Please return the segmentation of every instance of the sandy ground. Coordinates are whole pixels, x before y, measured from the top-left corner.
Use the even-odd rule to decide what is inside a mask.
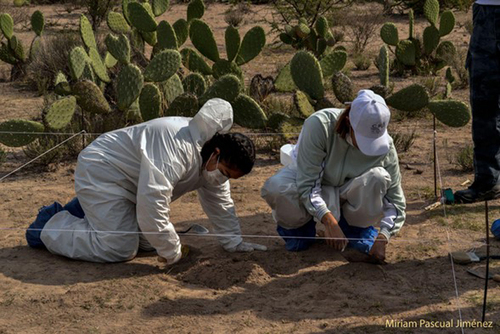
[[[400,154],[403,185],[408,202],[407,221],[401,232],[388,246],[388,265],[384,266],[347,262],[341,254],[320,243],[303,253],[286,253],[283,243],[276,235],[269,208],[260,197],[260,189],[265,180],[281,167],[274,152],[260,152],[256,166],[250,175],[230,183],[244,235],[258,236],[247,240],[265,244],[269,249],[267,253],[230,254],[223,251],[213,237],[181,237],[191,248],[190,256],[172,268],[158,263],[154,254],[143,253],[132,261],[115,264],[97,264],[74,261],[29,248],[26,244],[23,230],[35,217],[39,208],[55,200],[66,202],[74,196],[73,175],[75,165],[73,161],[27,168],[6,179],[0,187],[0,333],[260,333],[458,333],[459,309],[463,319],[469,321],[481,320],[483,281],[468,274],[465,269],[477,267],[479,272],[485,265],[454,266],[459,297],[457,301],[451,262],[447,255],[449,251],[481,246],[484,240],[484,204],[446,207],[429,212],[422,209],[433,201],[432,124],[429,119],[393,121],[390,130],[406,133],[416,130],[417,138],[409,152]],[[453,154],[470,142],[470,128],[455,130],[438,125],[437,142],[440,171],[443,187],[461,188],[460,184],[474,175],[459,171],[450,161]],[[0,121],[16,117],[35,117],[39,115],[43,99],[15,84],[0,81]],[[172,204],[172,221],[179,230],[195,222],[211,228],[194,193],[189,193]],[[257,73],[275,76],[277,67],[285,63],[293,52],[282,49],[266,48],[262,55],[244,68],[247,79]],[[498,283],[490,281],[487,319],[494,321],[491,329],[465,329],[465,333],[500,333],[500,291]],[[78,14],[64,14],[60,6],[42,6],[42,10],[53,24],[50,34],[59,29],[70,29]],[[209,17],[222,53],[224,27],[223,12],[227,6],[211,5],[205,17]],[[359,89],[377,81],[377,71],[373,66],[367,71],[351,71]],[[27,161],[20,151],[9,151],[8,161],[0,166],[1,176]],[[269,8],[258,6],[241,29],[247,31],[258,18],[269,13]],[[171,22],[185,15],[185,6],[175,6],[166,16]],[[500,207],[497,200],[489,203],[490,222],[500,215]],[[451,39],[464,44],[468,38],[464,28],[458,28]],[[398,88],[419,79],[394,79]],[[455,97],[467,101],[467,89],[454,92]],[[381,43],[376,39],[367,50],[374,55]],[[500,273],[499,261],[492,261],[492,272]],[[406,19],[395,16],[394,20],[403,29]],[[415,320],[420,328],[402,328]],[[493,241],[494,252],[500,252],[500,242]],[[393,319],[400,328],[385,327]],[[469,18],[469,14],[459,14],[461,22]],[[31,33],[21,31],[23,38],[30,39]],[[432,324],[451,328],[429,328]],[[40,7],[29,7],[30,12]]]

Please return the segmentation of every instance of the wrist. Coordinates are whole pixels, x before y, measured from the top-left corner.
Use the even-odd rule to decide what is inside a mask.
[[[329,212],[322,217],[321,222],[325,225],[338,225],[338,223],[334,216]]]

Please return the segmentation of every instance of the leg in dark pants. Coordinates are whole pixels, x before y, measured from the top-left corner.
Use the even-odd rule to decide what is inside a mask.
[[[487,6],[474,4],[473,12],[474,28],[470,44],[467,64],[470,76],[470,98],[473,118],[472,125],[472,134],[474,145],[474,155],[475,177],[474,183],[466,190],[456,191],[455,196],[456,201],[460,203],[468,203],[500,197],[500,186],[499,182],[500,168],[500,109],[499,105],[500,99],[500,6]]]

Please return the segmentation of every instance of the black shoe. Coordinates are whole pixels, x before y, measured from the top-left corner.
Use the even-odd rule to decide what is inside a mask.
[[[465,204],[483,201],[497,199],[495,198],[500,198],[500,183],[490,188],[485,189],[481,189],[477,188],[473,185],[467,189],[458,191],[454,193],[455,202],[461,204],[459,203]]]

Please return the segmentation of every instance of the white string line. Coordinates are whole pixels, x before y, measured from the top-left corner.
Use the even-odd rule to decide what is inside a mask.
[[[133,234],[156,235],[170,232],[147,232],[135,231],[105,230],[82,230],[60,229],[36,228],[0,228],[0,231],[9,231],[7,230],[16,231],[45,231],[49,232],[94,233],[119,234],[124,234],[128,235]],[[246,234],[232,234],[210,233],[198,234],[200,233],[189,233],[175,232],[182,236],[218,237],[233,237],[256,238],[264,238],[271,239],[276,238],[280,239],[284,237],[277,235],[268,235]],[[367,239],[365,238],[346,238],[324,237],[314,236],[316,237],[296,236],[286,236],[283,238],[298,239],[334,240],[342,240],[346,239],[352,241],[362,241]],[[396,239],[391,239],[391,243],[396,242],[417,243],[435,243],[440,241],[438,240],[420,238],[408,239],[394,238]],[[472,241],[463,239],[452,242],[459,244],[470,242]],[[476,244],[484,245],[484,242],[473,242]]]
[[[68,133],[46,132],[20,132],[4,131],[0,131],[0,134],[26,135],[42,135],[65,136],[69,136],[77,134],[75,133]],[[262,133],[241,133],[248,136],[270,136],[287,134],[290,135],[298,135],[301,133],[289,132],[266,132]],[[83,135],[90,136],[98,136],[103,134],[105,133],[86,133]]]
[[[450,231],[449,221],[447,216],[446,207],[446,201],[443,204],[443,211],[447,226],[446,232],[447,234],[449,255],[451,264],[452,273],[454,284],[456,297],[456,301],[458,309],[461,327],[462,334],[464,334],[464,330],[462,314],[460,301],[457,281],[452,252],[451,245],[451,240],[449,231]],[[435,156],[438,176],[439,181],[441,190],[442,192],[443,186],[438,155],[437,147],[438,146],[434,145],[436,152]],[[434,131],[434,141],[436,141],[437,131]]]
[[[75,134],[69,138],[60,143],[43,153],[31,160],[19,167],[7,174],[0,178],[0,182],[7,178],[9,176],[20,170],[25,167],[32,163],[38,159],[52,151],[69,141],[75,137],[85,133],[85,130],[83,130],[78,133]]]

